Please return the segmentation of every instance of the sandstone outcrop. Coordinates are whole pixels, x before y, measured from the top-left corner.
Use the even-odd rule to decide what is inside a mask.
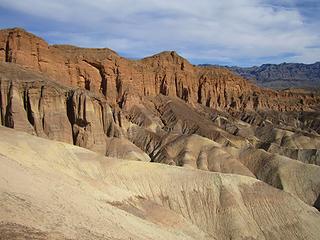
[[[88,91],[69,88],[56,83],[52,80],[36,73],[22,68],[15,64],[0,63],[0,73],[1,121],[2,125],[31,133],[43,137],[73,144],[100,152],[106,153],[106,137],[121,136],[121,129],[118,124],[119,118],[103,98],[97,98]]]
[[[49,45],[42,39],[19,28],[0,30],[0,60],[18,64],[33,70],[40,71],[62,84],[88,90],[105,96],[111,103],[116,104],[123,108],[131,106],[143,97],[149,96],[153,97],[161,94],[176,97],[193,104],[199,103],[205,106],[216,108],[237,110],[262,109],[270,109],[282,111],[297,110],[307,110],[320,99],[313,96],[303,96],[293,93],[278,92],[259,88],[226,69],[216,68],[204,68],[194,66],[174,52],[165,52],[140,60],[129,60],[121,57],[109,49],[87,49],[64,45]]]

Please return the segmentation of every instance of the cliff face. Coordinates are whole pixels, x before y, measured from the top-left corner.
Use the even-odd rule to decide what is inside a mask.
[[[121,130],[118,126],[118,115],[110,108],[105,99],[96,97],[89,92],[80,89],[76,90],[54,83],[52,80],[34,72],[25,70],[17,65],[2,63],[0,66],[0,105],[1,121],[2,125],[13,128],[43,137],[73,144],[105,153],[106,143],[106,137],[121,136]]]
[[[314,104],[317,100],[310,96],[303,96],[292,93],[283,93],[259,88],[240,77],[225,69],[215,68],[202,68],[194,66],[174,52],[165,52],[140,60],[129,60],[121,57],[109,49],[86,49],[63,45],[49,45],[43,40],[21,29],[0,30],[0,58],[4,61],[18,64],[30,69],[42,72],[56,81],[66,86],[77,87],[88,90],[105,97],[111,104],[117,104],[122,108],[128,108],[138,102],[143,97],[148,96],[152,97],[161,94],[174,97],[178,97],[191,104],[199,103],[206,106],[221,109],[245,110],[252,109],[272,109],[282,111],[309,109],[309,105]]]

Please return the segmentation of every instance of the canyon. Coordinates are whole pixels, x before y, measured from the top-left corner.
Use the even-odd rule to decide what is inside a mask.
[[[301,89],[274,90],[260,87],[227,69],[216,67],[202,67],[193,65],[173,51],[164,52],[138,60],[129,60],[108,49],[81,48],[68,45],[50,45],[44,40],[20,28],[0,30],[0,109],[1,125],[0,132],[1,194],[0,235],[8,239],[160,239],[318,239],[320,218],[320,96],[316,91]]]

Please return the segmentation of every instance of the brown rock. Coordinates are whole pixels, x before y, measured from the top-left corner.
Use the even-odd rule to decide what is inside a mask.
[[[1,83],[0,87],[1,107],[1,117],[2,125],[35,134],[39,136],[64,142],[71,143],[103,153],[106,153],[106,136],[120,136],[122,131],[119,126],[115,121],[111,108],[104,99],[98,98],[89,92],[82,90],[74,90],[55,83],[50,79],[29,70],[26,70],[17,65],[5,63],[1,63],[0,66]]]
[[[43,40],[21,29],[15,29],[0,30],[0,46],[2,50],[0,56],[4,61],[16,63],[34,70],[40,71],[53,78],[60,83],[71,86],[75,86],[105,95],[112,103],[116,103],[121,107],[128,107],[138,102],[141,97],[161,94],[180,98],[187,102],[194,104],[199,103],[209,107],[238,110],[249,109],[270,109],[282,111],[309,109],[309,105],[315,104],[317,100],[310,96],[301,97],[299,94],[290,92],[279,92],[258,88],[242,78],[225,69],[196,67],[191,64],[174,52],[165,52],[140,60],[128,60],[121,57],[109,49],[87,49],[64,45],[56,45],[50,46]]]

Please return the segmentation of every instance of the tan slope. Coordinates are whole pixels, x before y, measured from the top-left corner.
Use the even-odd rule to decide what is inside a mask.
[[[307,239],[316,239],[319,235],[320,214],[316,209],[312,208],[290,195],[249,177],[206,172],[156,164],[132,161],[121,161],[103,157],[87,150],[63,143],[46,140],[1,127],[0,150],[1,155],[0,202],[0,227],[1,235],[13,240],[17,236],[27,239],[175,239]]]
[[[312,164],[306,164],[296,160],[291,159],[287,157],[276,154],[272,154],[261,149],[249,149],[242,152],[239,157],[240,161],[259,179],[273,186],[297,196],[303,201],[320,209],[320,206],[318,200],[320,196],[320,167]]]
[[[138,195],[118,187],[107,179],[106,170],[111,167],[114,160],[105,158],[87,150],[62,143],[45,140],[11,130],[1,128],[0,157],[0,170],[1,174],[0,187],[1,191],[0,204],[0,235],[10,239],[22,238],[23,239],[168,239],[194,239],[201,238],[206,239],[206,234],[190,222],[174,212]],[[124,210],[122,205],[129,205]]]
[[[180,166],[197,169],[206,170],[214,172],[229,173],[233,173],[246,176],[255,177],[241,162],[236,159],[232,157],[232,155],[223,150],[221,145],[207,138],[202,137],[198,135],[193,134],[191,135],[180,135],[171,141],[168,142],[154,157],[153,161],[167,164]]]

